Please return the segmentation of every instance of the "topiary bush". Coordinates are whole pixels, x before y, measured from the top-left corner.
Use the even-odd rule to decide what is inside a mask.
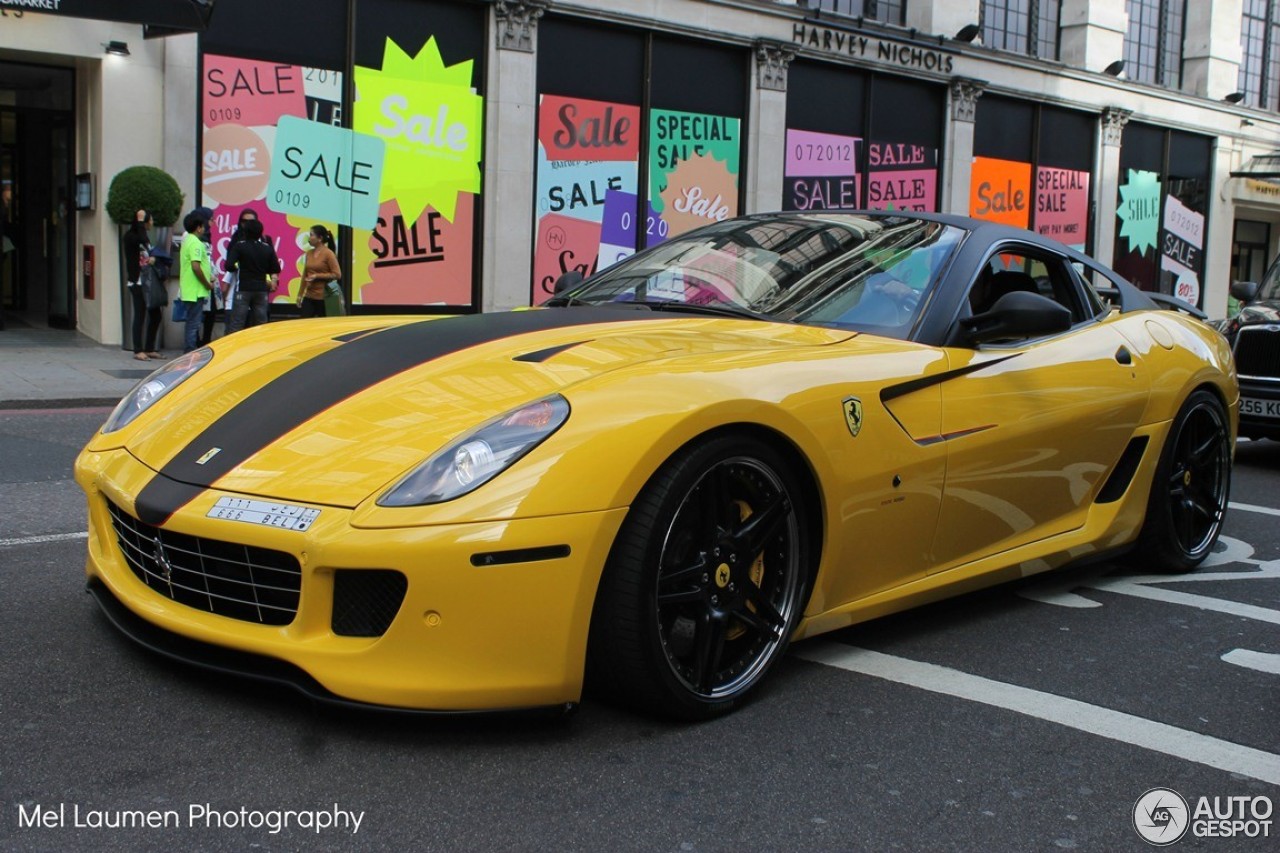
[[[127,225],[133,222],[137,210],[144,209],[151,213],[154,225],[163,227],[172,225],[182,212],[183,194],[176,180],[163,170],[153,166],[139,165],[124,169],[113,178],[109,187],[105,208],[112,221],[122,225]]]

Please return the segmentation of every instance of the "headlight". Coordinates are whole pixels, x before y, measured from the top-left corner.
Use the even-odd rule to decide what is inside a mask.
[[[551,435],[566,421],[570,411],[568,402],[558,394],[526,405],[491,420],[459,438],[431,456],[380,497],[376,504],[386,507],[421,506],[449,501],[473,491],[512,465]]]
[[[101,429],[104,434],[116,431],[127,425],[164,395],[212,360],[212,351],[207,348],[201,348],[178,358],[155,371],[131,390],[117,405]]]

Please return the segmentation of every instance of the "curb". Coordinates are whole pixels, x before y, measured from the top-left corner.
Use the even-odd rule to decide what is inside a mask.
[[[105,397],[103,398],[77,398],[0,400],[0,410],[57,409],[84,408],[113,408],[119,401],[120,397]]]

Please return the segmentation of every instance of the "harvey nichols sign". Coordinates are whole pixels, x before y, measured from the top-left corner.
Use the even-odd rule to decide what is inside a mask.
[[[826,52],[849,56],[854,58],[893,64],[909,69],[938,72],[949,74],[953,72],[954,55],[947,51],[914,43],[882,39],[854,32],[798,23],[793,25],[793,42],[798,45]]]

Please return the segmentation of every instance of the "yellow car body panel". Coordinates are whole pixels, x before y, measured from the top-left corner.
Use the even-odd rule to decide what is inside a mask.
[[[1192,319],[1142,312],[1112,316],[1072,334],[1071,360],[1030,347],[939,348],[836,330],[731,319],[668,317],[554,328],[499,338],[442,355],[427,366],[393,373],[273,437],[211,482],[190,483],[196,494],[157,525],[168,531],[281,551],[296,557],[303,571],[297,616],[288,626],[261,625],[187,608],[140,581],[121,556],[106,503],[137,517],[139,497],[182,452],[209,452],[194,443],[228,413],[303,363],[381,330],[424,324],[421,318],[373,318],[274,324],[213,345],[216,382],[196,375],[120,431],[94,436],[77,462],[76,477],[90,499],[87,573],[133,614],[180,637],[293,663],[338,697],[376,705],[441,710],[478,710],[576,702],[580,697],[591,612],[602,570],[629,506],[661,465],[682,447],[720,429],[750,429],[788,452],[814,487],[819,556],[807,608],[794,636],[808,636],[1124,545],[1138,536],[1158,454],[1148,452],[1122,499],[1101,505],[1093,500],[1130,437],[1145,436],[1158,449],[1180,404],[1197,386],[1215,389],[1236,423],[1238,402],[1229,352],[1216,332]],[[483,487],[443,504],[412,507],[381,507],[376,500],[408,470],[487,419],[554,392],[564,396],[573,413],[557,432]],[[387,631],[377,638],[337,636],[330,625],[335,570],[396,569],[409,579],[404,602]],[[301,532],[208,517],[215,503],[226,496],[286,502],[320,510],[315,525]],[[477,554],[564,545],[567,556],[495,566],[474,564]],[[1115,358],[1122,347],[1133,356],[1126,366]]]

